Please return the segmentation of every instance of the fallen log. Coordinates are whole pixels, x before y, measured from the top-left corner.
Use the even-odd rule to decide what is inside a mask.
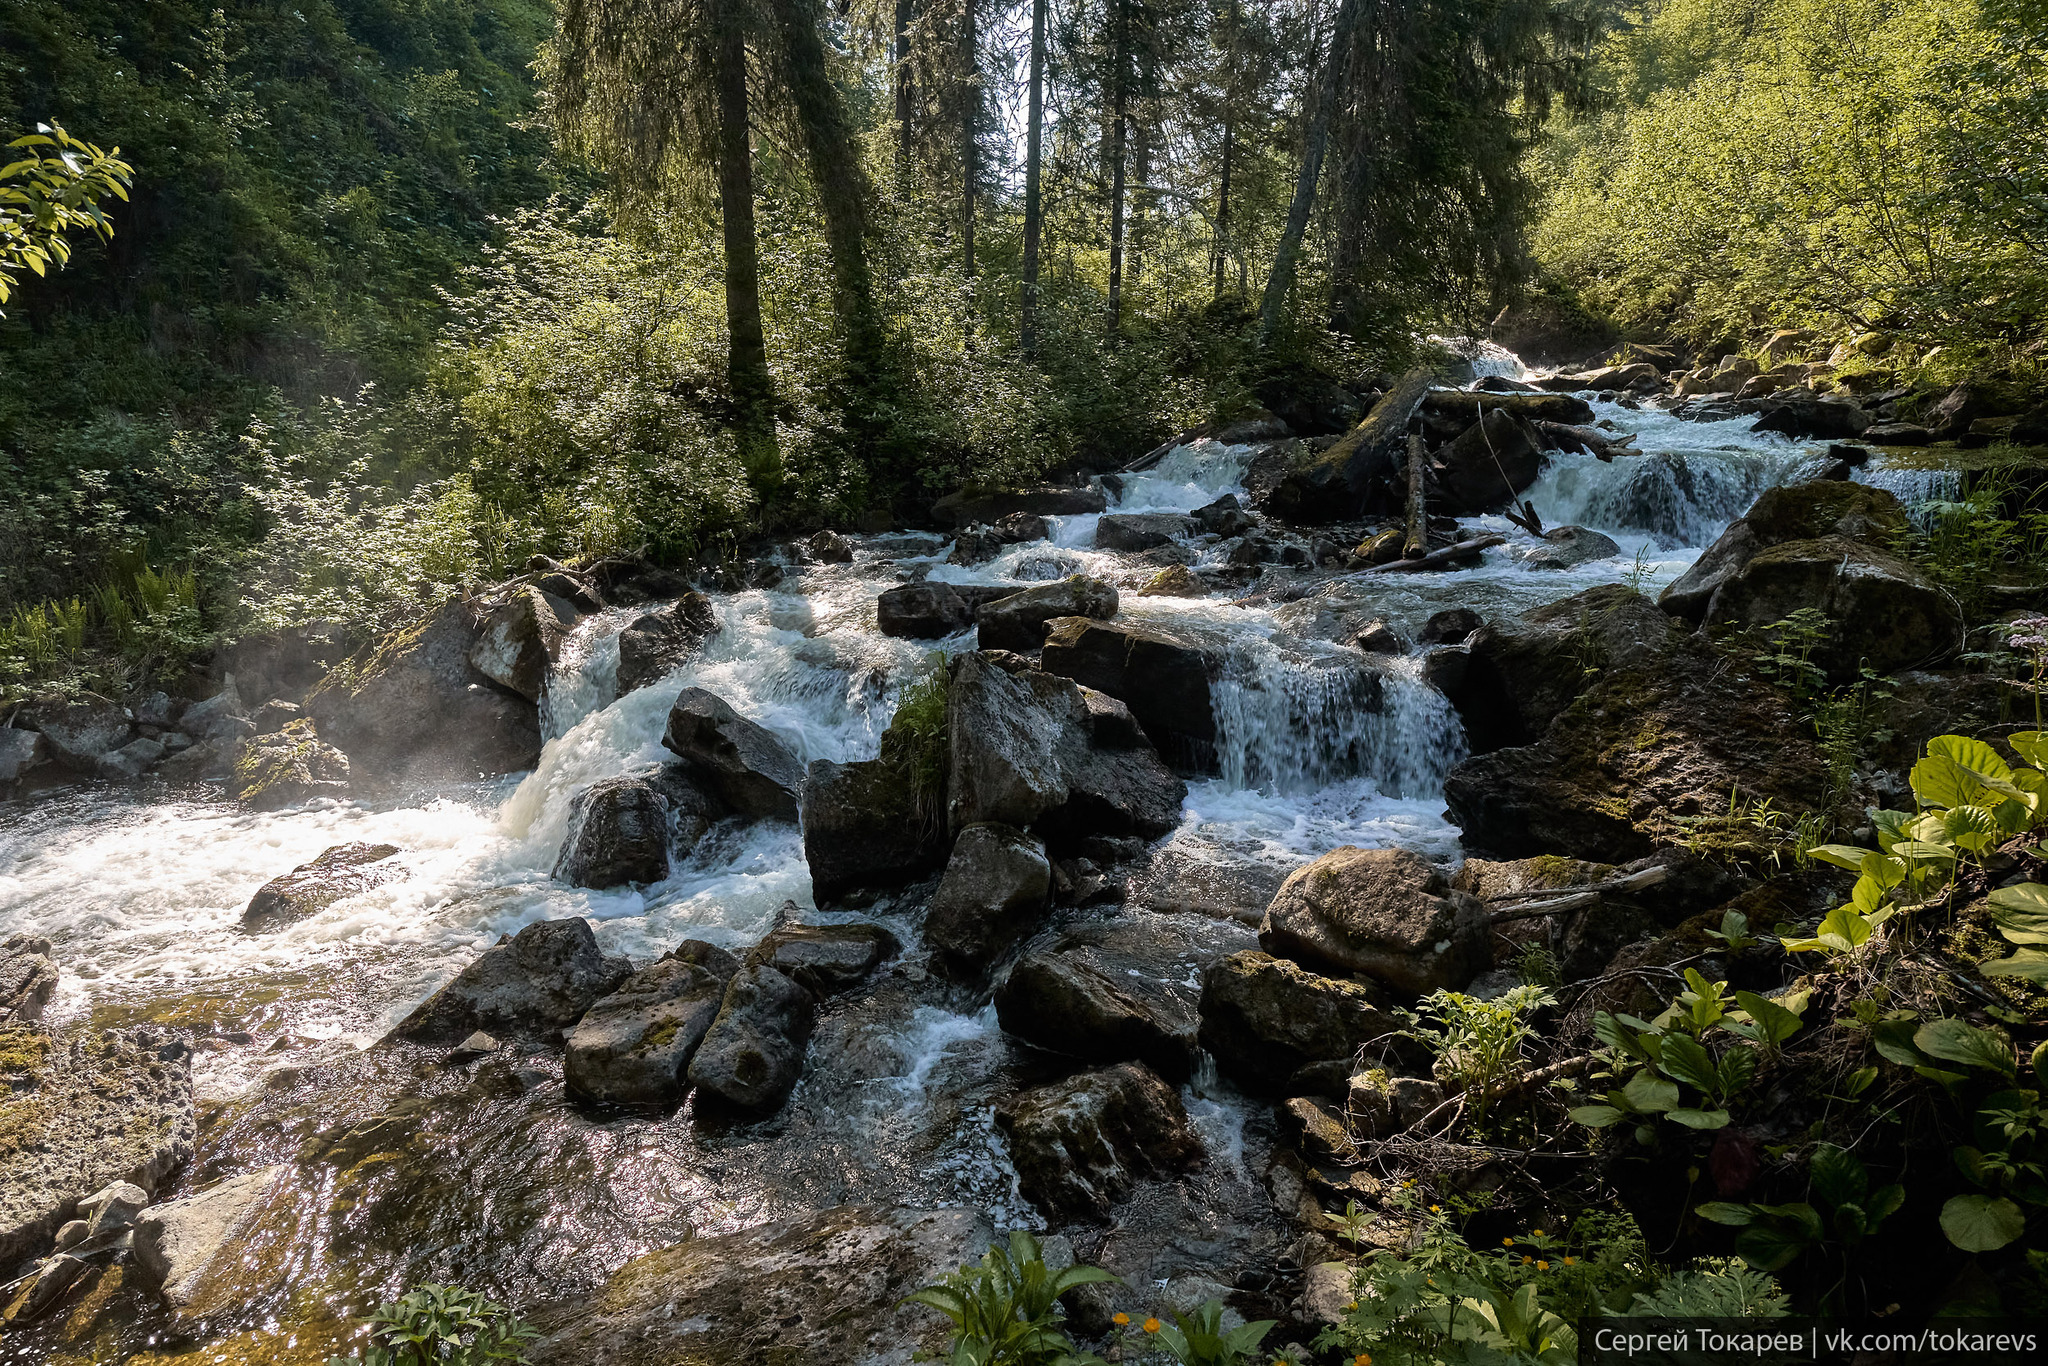
[[[1643,453],[1633,445],[1637,438],[1632,434],[1619,438],[1610,437],[1593,428],[1540,419],[1534,424],[1553,447],[1575,453],[1591,453],[1606,463],[1619,455],[1639,455]]]
[[[1436,568],[1460,559],[1469,558],[1488,548],[1505,543],[1506,536],[1491,534],[1454,544],[1428,553],[1418,558],[1397,560],[1360,571],[1367,574],[1413,571]]]
[[[1563,914],[1596,904],[1609,894],[1635,892],[1660,884],[1669,877],[1668,868],[1653,866],[1607,881],[1552,897],[1557,888],[1506,894],[1488,901],[1489,908],[1507,902],[1529,902],[1491,911],[1491,920],[1496,924],[1516,920]],[[1552,899],[1530,900],[1547,896]]]
[[[1174,449],[1206,433],[1208,429],[1207,424],[1183,431],[1122,468],[1118,473],[1133,473],[1145,471],[1155,465]]]

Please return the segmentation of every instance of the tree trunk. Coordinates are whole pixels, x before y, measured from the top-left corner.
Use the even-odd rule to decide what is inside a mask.
[[[724,280],[729,337],[728,377],[736,407],[736,431],[741,459],[757,491],[768,492],[780,483],[780,461],[773,416],[773,386],[768,367],[759,293],[759,275],[754,216],[751,143],[748,110],[746,33],[736,6],[728,1],[717,6],[710,40],[719,125],[717,159],[724,252]]]
[[[961,137],[962,181],[962,223],[963,267],[966,278],[972,282],[976,272],[974,239],[978,161],[979,74],[978,69],[978,18],[976,0],[964,0],[963,26],[961,35],[962,107]]]
[[[834,303],[851,376],[857,385],[875,376],[881,364],[882,330],[866,256],[869,225],[866,209],[871,187],[829,67],[814,0],[774,0],[774,10],[781,33],[790,88],[788,94],[802,132],[807,167],[819,193],[825,235],[833,271]]]
[[[1261,346],[1270,341],[1293,285],[1299,251],[1314,201],[1328,142],[1331,114],[1343,87],[1353,32],[1357,25],[1360,0],[1343,0],[1337,15],[1322,72],[1310,91],[1310,115],[1301,162],[1286,224],[1274,258],[1261,305],[1259,336]]]
[[[895,0],[894,83],[894,115],[897,126],[896,171],[899,188],[908,184],[912,161],[914,102],[914,78],[911,62],[910,31],[914,18],[913,0]]]
[[[1127,0],[1115,0],[1114,17],[1112,92],[1112,120],[1109,154],[1112,180],[1108,294],[1108,333],[1113,338],[1120,334],[1125,217],[1125,146],[1128,115],[1128,26],[1126,12]]]
[[[1213,243],[1213,281],[1212,298],[1219,299],[1224,291],[1226,263],[1230,244],[1229,240],[1237,81],[1237,45],[1239,36],[1240,16],[1237,0],[1232,0],[1227,9],[1223,133],[1220,159],[1219,196]]]
[[[1039,260],[1042,229],[1041,179],[1044,58],[1048,0],[1033,0],[1029,87],[1027,113],[1025,212],[1020,329],[1020,348],[1026,360],[1036,357]]]
[[[1155,137],[1160,122],[1156,96],[1156,55],[1153,43],[1147,41],[1138,50],[1138,114],[1132,122],[1136,142],[1133,158],[1136,186],[1132,195],[1127,276],[1133,284],[1140,278],[1144,264],[1148,223],[1157,198],[1151,188]]]

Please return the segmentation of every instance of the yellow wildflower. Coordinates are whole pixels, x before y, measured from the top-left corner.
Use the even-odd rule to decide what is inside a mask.
[[[1158,1332],[1162,1325],[1158,1319],[1153,1317],[1148,1317],[1142,1325],[1143,1331],[1149,1334]]]
[[[1113,1323],[1119,1326],[1127,1326],[1131,1321],[1130,1315],[1125,1312],[1119,1311],[1112,1316]]]

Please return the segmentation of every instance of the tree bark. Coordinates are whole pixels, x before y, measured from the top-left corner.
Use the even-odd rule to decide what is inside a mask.
[[[978,166],[978,118],[980,99],[978,63],[978,17],[976,0],[964,0],[961,63],[963,85],[961,130],[963,267],[966,278],[972,282],[976,272],[974,236]]]
[[[1260,312],[1259,339],[1261,347],[1270,341],[1293,285],[1300,246],[1314,202],[1329,139],[1331,115],[1344,81],[1352,38],[1357,25],[1360,0],[1343,0],[1335,21],[1323,69],[1310,94],[1311,106],[1302,159],[1289,212],[1264,291]]]
[[[896,171],[899,187],[907,185],[910,173],[913,141],[914,101],[914,76],[911,64],[910,31],[915,15],[913,0],[896,0],[894,16],[894,116],[897,127]]]
[[[1039,262],[1042,230],[1041,178],[1044,59],[1048,0],[1033,0],[1029,85],[1027,115],[1025,210],[1020,328],[1020,348],[1026,360],[1036,357]]]
[[[1409,420],[1429,390],[1434,376],[1427,368],[1417,367],[1402,377],[1357,426],[1329,448],[1291,469],[1275,490],[1271,506],[1277,514],[1293,521],[1314,524],[1343,520],[1358,513],[1369,503],[1392,503],[1385,490],[1393,469],[1393,453],[1405,434]]]
[[[746,30],[736,5],[727,0],[715,8],[710,42],[718,117],[717,165],[724,250],[724,281],[729,338],[728,377],[736,408],[736,432],[741,460],[756,490],[767,493],[780,483],[780,458],[775,435],[773,383],[768,368],[759,292],[759,273],[753,202],[752,154],[748,108]]]
[[[1409,435],[1407,442],[1407,492],[1406,533],[1403,551],[1404,557],[1411,559],[1420,558],[1428,553],[1427,535],[1426,486],[1427,461],[1423,438],[1419,435]]]
[[[1227,24],[1223,130],[1218,207],[1213,238],[1213,281],[1212,298],[1220,299],[1224,290],[1226,263],[1229,245],[1230,202],[1235,123],[1235,106],[1237,90],[1237,48],[1240,20],[1237,0],[1231,0],[1227,12]]]
[[[881,365],[882,330],[867,259],[869,224],[866,205],[872,188],[859,156],[848,119],[830,73],[815,0],[774,0],[774,12],[780,29],[790,87],[788,95],[802,133],[807,167],[819,194],[825,235],[833,273],[834,303],[851,376],[858,385],[874,375]]]
[[[1112,118],[1109,153],[1112,179],[1108,295],[1108,333],[1113,338],[1120,335],[1125,218],[1125,147],[1128,116],[1128,41],[1127,0],[1114,0]]]

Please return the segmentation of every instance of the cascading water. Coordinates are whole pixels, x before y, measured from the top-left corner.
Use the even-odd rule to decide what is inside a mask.
[[[1098,516],[1055,518],[1051,540],[1011,546],[983,566],[954,565],[945,539],[915,534],[862,538],[852,564],[791,564],[778,586],[715,596],[720,627],[695,659],[658,685],[617,696],[618,631],[633,613],[603,612],[580,625],[547,690],[542,759],[520,780],[256,814],[201,795],[80,790],[0,805],[0,930],[49,934],[64,973],[52,1018],[224,1020],[258,1040],[200,1056],[201,1091],[230,1117],[210,1140],[223,1161],[273,1161],[265,1134],[235,1128],[238,1110],[320,1069],[354,1069],[353,1090],[310,1106],[376,1107],[425,1083],[352,1057],[496,937],[547,917],[588,916],[605,948],[647,963],[689,936],[737,948],[756,941],[788,900],[815,918],[800,833],[780,823],[717,826],[660,884],[591,892],[552,879],[574,796],[594,781],[666,762],[661,733],[678,688],[703,686],[774,732],[803,760],[872,758],[905,684],[974,636],[914,643],[878,633],[875,595],[904,578],[1025,585],[1078,572],[1140,582],[1155,566],[1094,547]],[[869,994],[824,1014],[799,1091],[773,1125],[724,1133],[681,1116],[589,1119],[553,1089],[544,1115],[491,1129],[466,1148],[471,1180],[556,1162],[580,1174],[573,1192],[537,1184],[539,1251],[477,1263],[505,1295],[567,1294],[594,1268],[676,1235],[675,1220],[708,1232],[846,1200],[976,1204],[1012,1224],[1029,1221],[990,1114],[1025,1073],[983,999],[961,999],[902,966]],[[1285,870],[1340,844],[1402,845],[1453,861],[1459,833],[1443,818],[1442,779],[1465,753],[1457,718],[1409,656],[1367,657],[1294,631],[1274,606],[1125,594],[1122,616],[1196,633],[1214,648],[1217,775],[1192,781],[1180,828],[1154,852]],[[1527,559],[1540,542],[1495,516],[1466,523],[1509,539],[1467,570],[1351,578],[1345,605],[1414,638],[1430,614],[1455,605],[1496,617],[1628,576],[1649,593],[1678,574],[1763,489],[1813,469],[1821,447],[1747,432],[1747,422],[1690,423],[1655,409],[1597,403],[1595,419],[1638,437],[1641,457],[1556,456],[1527,496],[1546,523],[1587,525],[1614,538],[1622,554],[1560,572]],[[262,882],[348,839],[397,843],[407,876],[262,937],[239,932],[240,911]],[[1242,488],[1255,449],[1198,440],[1124,481],[1116,512],[1187,512]],[[1221,1179],[1247,1181],[1245,1112],[1212,1078],[1185,1093]],[[1950,490],[1952,474],[1879,464],[1854,476],[1905,494]],[[882,901],[865,912],[915,946],[919,908]],[[488,1218],[455,1202],[446,1215],[475,1247],[494,1246]],[[1477,357],[1485,373],[1520,373],[1511,356]]]

